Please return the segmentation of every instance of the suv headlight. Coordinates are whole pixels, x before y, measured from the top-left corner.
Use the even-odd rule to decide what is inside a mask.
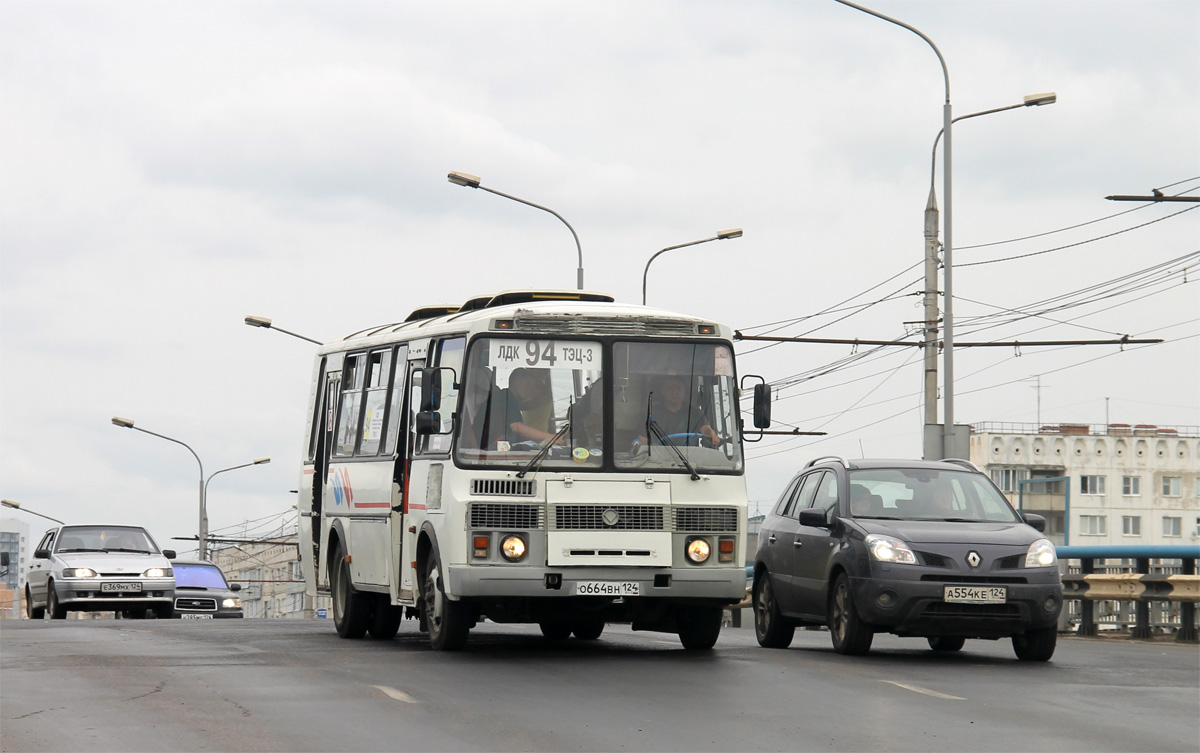
[[[229,597],[222,600],[222,608],[241,608],[242,606],[240,598],[233,597]]]
[[[143,572],[142,577],[151,578],[173,577],[173,568],[159,568],[150,568]]]
[[[62,577],[67,578],[93,578],[97,576],[97,574],[92,568],[81,567],[83,568],[63,568]]]
[[[1039,539],[1031,544],[1027,552],[1025,560],[1025,567],[1029,568],[1057,566],[1058,561],[1057,556],[1056,549],[1053,543],[1046,539]]]
[[[873,559],[883,562],[906,564],[917,564],[917,559],[914,553],[906,543],[896,538],[877,534],[870,534],[865,537],[865,542]]]

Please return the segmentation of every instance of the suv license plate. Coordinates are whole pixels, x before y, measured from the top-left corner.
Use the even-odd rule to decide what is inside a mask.
[[[142,592],[142,584],[137,582],[107,582],[101,584],[100,591],[110,593],[114,592],[123,593],[138,593]]]
[[[1006,587],[988,586],[952,586],[946,585],[944,589],[944,601],[951,603],[991,604],[1006,602]]]
[[[640,595],[638,582],[589,581],[588,581],[582,581],[575,585],[574,595],[589,596],[606,596],[619,597]]]
[[[184,613],[179,616],[183,619],[213,619],[213,614],[188,613]]]

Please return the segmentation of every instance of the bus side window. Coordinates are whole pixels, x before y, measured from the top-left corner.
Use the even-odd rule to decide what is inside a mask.
[[[395,365],[390,394],[390,406],[388,410],[388,423],[385,438],[384,454],[391,457],[396,451],[401,424],[401,412],[404,407],[405,383],[409,365],[407,359],[408,350],[406,345],[399,345],[393,360]],[[400,455],[404,456],[404,450],[402,445]]]
[[[344,457],[352,456],[356,448],[361,410],[362,391],[365,373],[365,353],[346,357],[342,373],[342,398],[336,431],[335,456]]]
[[[378,454],[383,436],[386,404],[391,368],[391,358],[392,354],[390,350],[378,350],[368,355],[361,437],[361,442],[357,454],[364,456],[373,456]]]

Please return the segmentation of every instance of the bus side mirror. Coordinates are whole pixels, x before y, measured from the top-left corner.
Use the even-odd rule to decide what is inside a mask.
[[[439,432],[441,428],[441,414],[435,411],[421,411],[416,415],[414,428],[417,435],[431,435]]]
[[[769,427],[771,423],[771,389],[769,385],[764,383],[754,385],[753,400],[753,423],[756,429],[765,429]]]
[[[6,567],[10,564],[9,561],[9,552],[5,551],[0,552],[0,566]]]
[[[436,412],[440,406],[442,390],[442,375],[440,369],[432,368],[420,369],[421,388],[420,395],[420,413],[427,413]]]

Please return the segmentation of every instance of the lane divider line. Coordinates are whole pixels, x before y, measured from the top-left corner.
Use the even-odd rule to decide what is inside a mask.
[[[417,705],[418,701],[402,691],[386,686],[378,685],[374,685],[374,687],[393,699],[399,701]]]
[[[910,691],[942,699],[963,701],[967,699],[960,697],[946,694],[912,685],[901,683],[896,681],[886,680],[880,680],[882,681]]]

